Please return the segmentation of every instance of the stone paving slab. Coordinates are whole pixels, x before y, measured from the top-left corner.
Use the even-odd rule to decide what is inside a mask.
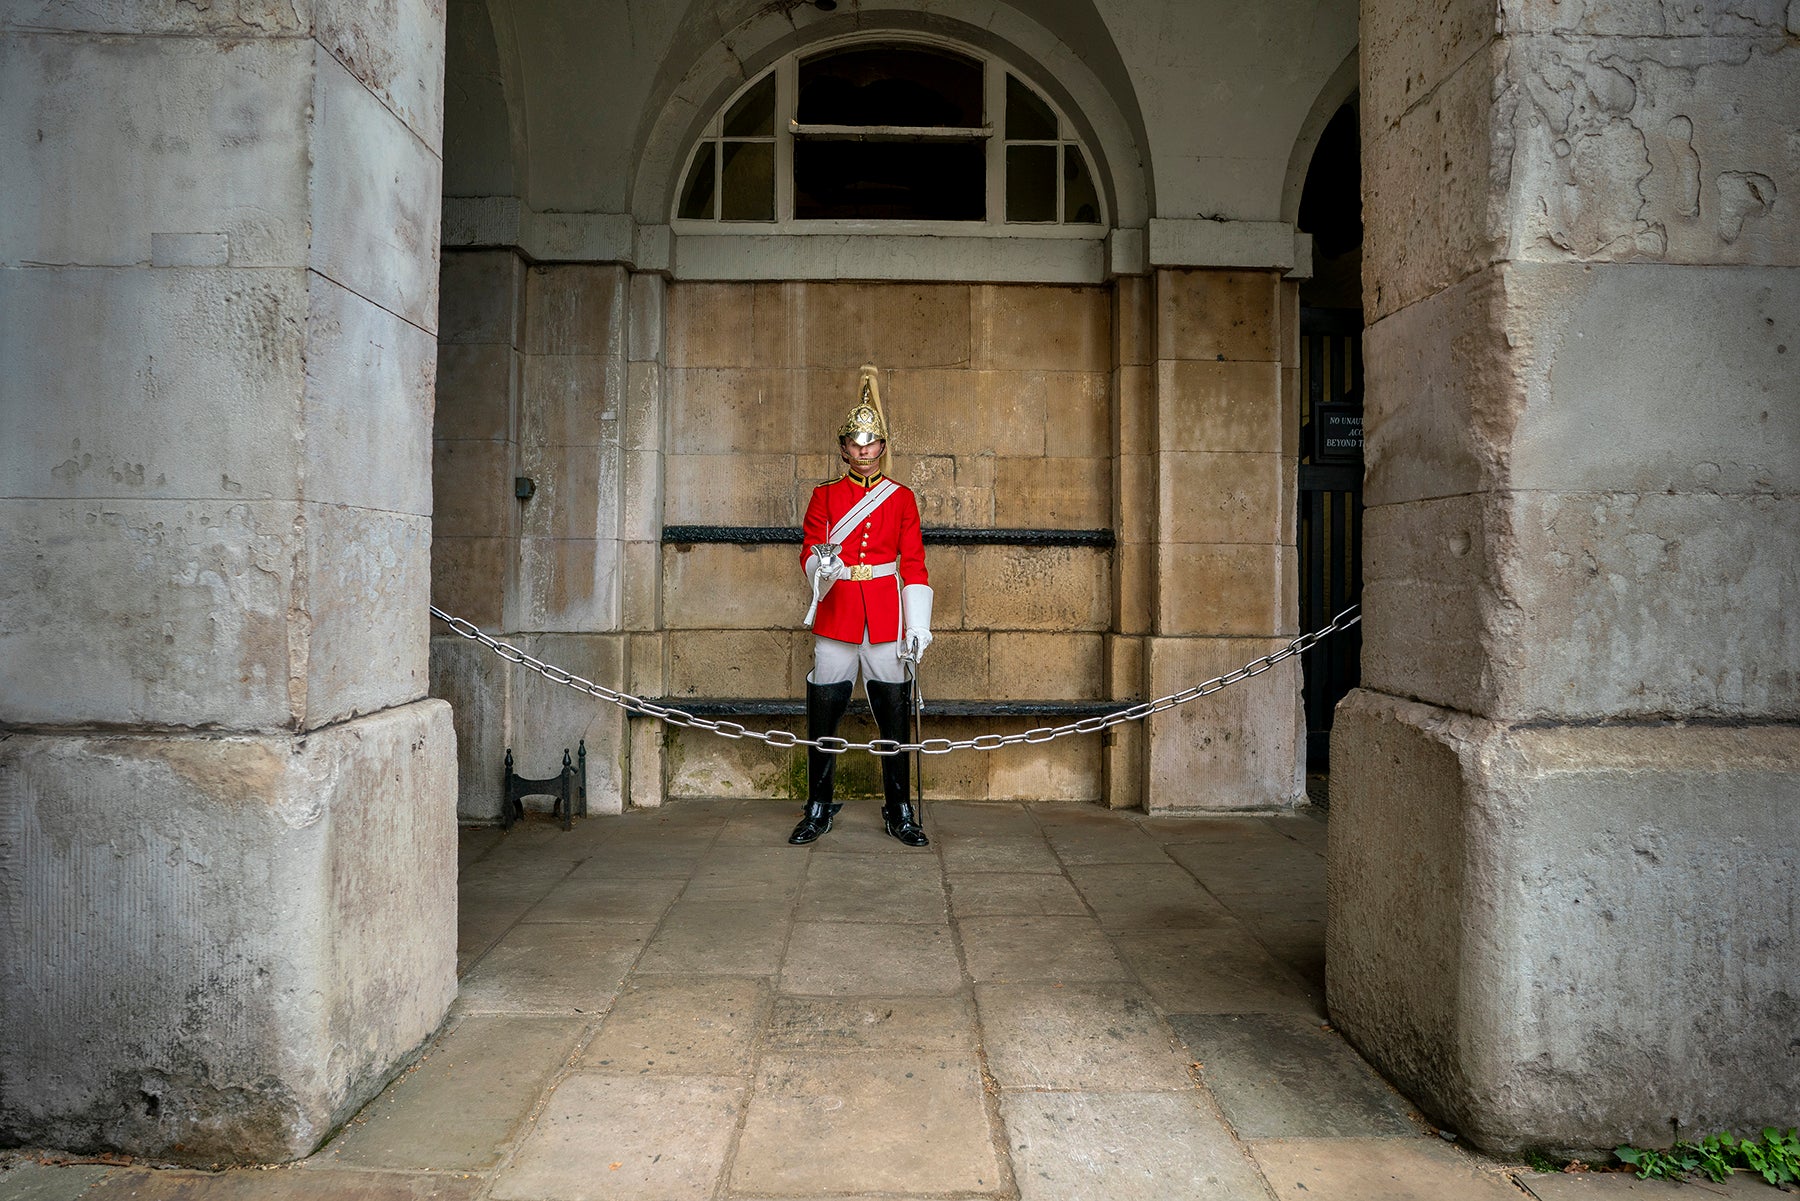
[[[802,803],[795,801],[750,800],[745,802],[739,812],[722,826],[714,850],[735,845],[774,848],[785,843],[786,838],[800,818]]]
[[[1168,861],[1158,863],[1075,865],[1067,870],[1071,880],[1108,930],[1176,928],[1181,929],[1221,925],[1230,921],[1228,909],[1199,886],[1186,870]]]
[[[847,1052],[882,1051],[921,1053],[935,1051],[973,1053],[977,1043],[974,1006],[968,997],[913,996],[885,998],[780,997],[776,1000],[765,1043],[770,1050]]]
[[[526,922],[620,922],[655,923],[683,890],[682,881],[670,879],[622,880],[591,876],[579,876],[558,882],[520,918]]]
[[[702,856],[681,898],[686,902],[745,903],[789,905],[797,898],[807,873],[807,857],[788,848],[772,848],[730,845],[723,847],[716,845]]]
[[[1003,1088],[1137,1092],[1155,1090],[1191,1090],[1195,1085],[1185,1056],[1143,990],[1132,984],[1120,982],[1053,986],[1041,984],[976,985],[975,993],[992,1075]]]
[[[1142,831],[1166,846],[1177,844],[1195,844],[1221,846],[1270,845],[1287,836],[1266,817],[1246,815],[1194,814],[1190,815],[1160,815],[1140,818],[1137,823]]]
[[[883,805],[877,799],[849,800],[834,820],[832,830],[808,848],[812,853],[829,856],[842,853],[857,854],[886,854],[906,858],[926,858],[931,856],[931,848],[908,848],[886,834],[880,812]],[[783,842],[800,818],[803,806],[796,801],[791,811],[791,818],[781,836]],[[928,812],[924,824],[928,836],[935,836],[934,825]]]
[[[590,877],[619,880],[667,878],[685,880],[692,875],[707,847],[699,844],[668,847],[622,843],[615,846],[604,846],[575,864],[572,874],[577,878]]]
[[[1192,1013],[1293,1012],[1324,1016],[1323,995],[1255,943],[1241,925],[1236,925],[1189,931],[1131,931],[1113,936],[1121,958],[1166,1011]]]
[[[968,918],[959,923],[969,975],[976,981],[1081,981],[1126,979],[1130,976],[1095,919],[1079,916],[999,917]]]
[[[19,1161],[10,1163],[0,1163],[0,1197],[8,1201],[73,1201],[86,1195],[92,1187],[119,1169],[101,1165],[61,1165]]]
[[[1680,1198],[1684,1201],[1706,1201],[1721,1196],[1747,1201],[1780,1201],[1800,1193],[1800,1189],[1783,1190],[1768,1185],[1759,1174],[1739,1172],[1720,1184],[1700,1176],[1684,1183],[1637,1179],[1633,1172],[1538,1173],[1528,1170],[1514,1172],[1514,1179],[1528,1195],[1540,1201],[1610,1201],[1615,1198],[1628,1198],[1637,1201]]]
[[[543,1012],[566,1011],[596,1014],[608,1007],[626,973],[644,949],[654,927],[647,924],[612,923],[579,925],[545,923],[514,926],[463,979],[454,1012]]]
[[[746,1090],[743,1080],[698,1077],[612,1076],[582,1073],[566,1077],[552,1094],[534,1130],[510,1165],[498,1175],[490,1196],[500,1201],[680,1201],[714,1196]]]
[[[1507,1174],[1429,1135],[1408,1139],[1304,1139],[1251,1142],[1250,1152],[1279,1201],[1520,1201],[1521,1193]]]
[[[998,1191],[1001,1169],[990,1129],[978,1066],[972,1057],[940,1053],[867,1052],[859,1055],[765,1054],[738,1145],[731,1181],[733,1191],[758,1194],[854,1192],[957,1193]]]
[[[960,918],[995,916],[1087,915],[1088,906],[1066,877],[1044,873],[994,873],[951,874],[947,877],[952,911]]]
[[[1062,867],[1043,837],[1033,833],[1028,836],[1008,836],[940,839],[939,845],[945,872],[957,874],[981,872],[1061,874]]]
[[[880,996],[948,995],[962,988],[961,970],[948,926],[862,923],[814,923],[795,923],[781,972],[780,992],[791,995]]]
[[[722,1077],[748,1074],[751,1066],[754,1040],[767,1019],[772,992],[769,980],[756,977],[649,977],[633,978],[620,992],[596,1034],[581,1056],[579,1068],[594,1072],[689,1075]]]
[[[439,1040],[419,1064],[396,1081],[356,1116],[311,1162],[385,1168],[472,1171],[494,1167],[551,1079],[590,1024],[583,1018],[477,1014],[465,1018]]]
[[[779,900],[773,910],[734,903],[690,902],[684,900],[671,907],[635,969],[644,974],[664,973],[745,976],[770,976],[776,973],[788,932],[788,906]]]
[[[1010,803],[968,802],[928,802],[929,813],[941,835],[946,838],[969,836],[978,837],[1033,837],[1039,834],[1039,825],[1022,806]]]
[[[303,1167],[282,1167],[216,1173],[139,1169],[114,1171],[83,1195],[83,1201],[472,1201],[485,1183],[479,1178],[440,1174],[406,1174]]]
[[[941,924],[947,920],[947,903],[939,864],[936,857],[840,854],[815,858],[807,873],[798,911],[798,920]]]
[[[1113,822],[1101,825],[1046,825],[1045,833],[1053,851],[1063,864],[1071,866],[1082,864],[1166,864],[1170,859],[1159,843],[1128,822]]]
[[[1299,888],[1320,887],[1324,881],[1325,863],[1323,855],[1288,839],[1273,836],[1266,841],[1246,846],[1221,847],[1207,844],[1174,844],[1167,847],[1168,856],[1192,873],[1199,882],[1222,899],[1231,894],[1278,896]]]
[[[1240,1139],[1318,1137],[1406,1137],[1421,1132],[1410,1116],[1410,1106],[1335,1032],[1309,1016],[1278,1014],[1210,1015],[1171,1014],[1168,1022],[1201,1066],[1202,1079]]]
[[[1009,1136],[1013,1170],[1022,1201],[1171,1201],[1178,1198],[1258,1199],[1266,1196],[1258,1171],[1216,1115],[1204,1109],[1199,1092],[1103,1094],[1051,1092],[1008,1092],[1002,1096],[1001,1111]]]

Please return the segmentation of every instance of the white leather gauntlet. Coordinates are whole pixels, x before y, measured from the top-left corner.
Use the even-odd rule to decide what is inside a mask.
[[[910,584],[903,587],[901,597],[905,628],[904,639],[906,656],[916,664],[922,659],[922,655],[933,639],[930,627],[933,604],[933,590],[926,584]]]

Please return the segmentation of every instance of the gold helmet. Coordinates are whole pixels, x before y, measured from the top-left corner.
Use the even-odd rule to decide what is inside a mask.
[[[847,438],[855,445],[863,446],[878,441],[887,441],[888,432],[875,379],[875,368],[866,365],[863,369],[860,400],[852,409],[837,433],[840,439]]]

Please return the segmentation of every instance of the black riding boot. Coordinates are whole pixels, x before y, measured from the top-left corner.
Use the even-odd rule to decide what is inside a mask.
[[[809,844],[828,831],[841,805],[832,803],[837,756],[808,747],[807,800],[802,819],[791,834],[789,842],[795,845]],[[807,686],[807,738],[812,739],[834,735],[849,703],[853,687],[851,680],[825,686],[809,682]]]
[[[918,813],[910,797],[910,756],[903,754],[882,757],[885,804],[883,814],[886,832],[910,847],[924,847],[930,842],[920,825]],[[912,686],[910,682],[892,683],[870,680],[866,683],[874,716],[883,738],[901,742],[911,741]]]

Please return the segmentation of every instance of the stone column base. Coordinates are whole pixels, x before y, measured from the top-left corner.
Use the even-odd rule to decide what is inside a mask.
[[[1260,674],[1146,720],[1148,785],[1144,806],[1149,813],[1264,812],[1295,807],[1305,800],[1303,758],[1304,720],[1301,708],[1299,659],[1293,657]],[[1148,699],[1168,695],[1234,670],[1285,645],[1282,639],[1237,637],[1145,638],[1148,655]]]
[[[377,1092],[442,1021],[456,992],[456,751],[449,705],[429,699],[298,736],[0,735],[0,920],[8,936],[0,983],[0,1144],[35,1144],[75,1151],[114,1150],[187,1163],[274,1161],[303,1157]]]
[[[1536,1148],[1567,1153],[1800,1123],[1800,924],[1794,902],[1800,870],[1800,728],[1793,726],[1508,726],[1360,690],[1337,708],[1332,741],[1332,804],[1328,859],[1327,980],[1332,1019],[1369,1059],[1436,1121],[1496,1154]]]

